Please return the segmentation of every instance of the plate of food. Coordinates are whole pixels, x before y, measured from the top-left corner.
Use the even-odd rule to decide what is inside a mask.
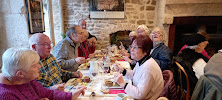
[[[89,69],[90,65],[90,63],[88,62],[86,63],[84,63],[79,66],[78,69],[86,70]]]
[[[65,88],[71,89],[75,89],[80,86],[85,86],[86,87],[90,85],[92,80],[89,78],[91,77],[85,76],[82,78],[73,78],[67,81],[65,85],[67,87]]]
[[[105,79],[102,85],[102,88],[109,89],[117,89],[115,88],[121,89],[122,87],[111,79]]]

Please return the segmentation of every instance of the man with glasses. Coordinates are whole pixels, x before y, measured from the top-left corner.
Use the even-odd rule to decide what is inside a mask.
[[[75,25],[68,29],[68,31],[66,33],[66,37],[62,40],[56,44],[53,50],[53,53],[52,53],[56,58],[59,64],[63,69],[71,71],[77,71],[78,69],[79,64],[85,63],[86,59],[83,57],[78,57],[78,50],[79,44],[85,41],[84,34],[85,31],[86,33],[86,30],[83,30],[80,26],[76,25]]]
[[[77,71],[78,72],[72,72],[65,70],[61,69],[61,68],[57,62],[55,57],[50,53],[51,49],[51,42],[48,36],[42,33],[36,33],[30,37],[29,42],[30,48],[34,51],[39,54],[40,58],[40,62],[39,62],[41,66],[39,74],[39,76],[36,80],[44,87],[46,87],[50,89],[55,89],[63,91],[65,87],[63,83],[65,81],[71,78],[75,77],[77,78],[82,77],[82,73]]]
[[[97,41],[96,37],[93,35],[91,35],[87,30],[88,35],[89,35],[87,39],[87,40],[91,46],[95,46],[95,45]],[[84,20],[79,20],[78,24],[82,29],[86,30],[86,21]]]

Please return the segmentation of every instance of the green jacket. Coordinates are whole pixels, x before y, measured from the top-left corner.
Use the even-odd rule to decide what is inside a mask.
[[[202,75],[199,79],[197,83],[191,98],[191,100],[222,100],[222,92],[209,80],[206,76]]]

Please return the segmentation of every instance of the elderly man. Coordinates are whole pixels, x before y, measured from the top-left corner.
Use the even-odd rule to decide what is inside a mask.
[[[87,40],[91,46],[95,46],[96,42],[96,38],[93,34],[92,36],[88,31],[89,36],[88,36]],[[84,20],[79,20],[78,24],[82,29],[86,30],[86,21]]]
[[[76,25],[75,25],[68,29],[68,31],[66,33],[66,38],[65,38],[56,44],[53,50],[53,54],[56,58],[57,59],[60,66],[64,69],[71,71],[77,71],[78,69],[79,64],[85,63],[85,61],[86,61],[84,57],[78,57],[78,50],[79,44],[86,40],[84,40],[84,34],[85,30],[83,30],[80,26]]]
[[[94,54],[93,54],[96,48],[96,46],[94,46],[90,45],[88,40],[87,39],[89,36],[89,34],[86,30],[84,33],[84,39],[85,41],[79,44],[81,45],[78,47],[78,55],[79,57],[83,57],[88,58],[94,56]]]
[[[64,84],[62,84],[64,80],[67,80],[73,77],[82,77],[82,73],[80,72],[71,72],[61,69],[61,68],[57,62],[55,57],[50,53],[51,47],[51,42],[48,36],[44,34],[40,33],[39,33],[32,35],[29,40],[30,48],[34,51],[39,54],[40,58],[40,63],[41,67],[40,69],[39,76],[36,80],[44,87],[48,87],[49,89],[53,89],[64,90]]]

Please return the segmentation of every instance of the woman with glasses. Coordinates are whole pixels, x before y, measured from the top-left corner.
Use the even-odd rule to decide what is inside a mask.
[[[152,58],[157,62],[161,69],[162,70],[164,70],[169,69],[169,65],[171,64],[172,55],[172,51],[164,44],[164,36],[165,34],[163,29],[156,27],[151,33],[150,35],[151,39],[153,42],[153,50],[152,48],[150,55],[151,53]]]
[[[120,72],[114,73],[114,75],[115,79],[114,79],[120,86],[124,88],[124,89],[127,94],[128,95],[136,99],[145,99],[156,100],[159,96],[164,86],[164,82],[161,69],[154,59],[150,56],[150,52],[153,46],[153,44],[151,40],[148,36],[143,36],[139,35],[141,36],[136,37],[131,46],[131,58],[135,60],[136,60],[136,65],[134,69],[133,70],[129,70],[123,69],[123,67],[117,64],[114,64],[114,69]],[[126,83],[123,78],[123,76],[126,78],[131,80],[133,82]]]

